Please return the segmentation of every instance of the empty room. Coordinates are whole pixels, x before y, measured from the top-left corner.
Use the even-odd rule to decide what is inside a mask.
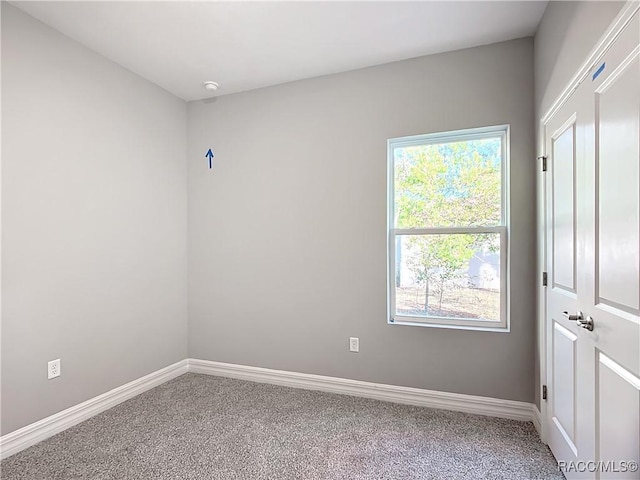
[[[1,480],[211,479],[274,480],[639,479],[640,441],[640,1],[9,1],[1,0],[1,169],[0,476]]]

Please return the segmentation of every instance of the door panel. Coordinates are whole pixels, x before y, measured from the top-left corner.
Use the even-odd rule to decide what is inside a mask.
[[[583,157],[583,142],[578,141],[584,128],[584,121],[578,109],[578,96],[574,95],[557,113],[546,126],[546,147],[549,154],[547,161],[549,218],[546,225],[551,226],[547,235],[548,257],[551,261],[550,276],[551,280],[547,294],[547,325],[546,336],[549,342],[547,347],[548,383],[548,442],[558,459],[565,461],[577,461],[581,456],[581,433],[578,428],[579,400],[583,391],[589,388],[579,381],[580,335],[577,325],[564,316],[563,312],[571,313],[579,311],[578,297],[582,292],[580,264],[582,252],[578,244],[578,206],[580,162]]]
[[[575,117],[571,117],[552,137],[552,179],[553,238],[553,267],[552,285],[557,288],[561,288],[570,292],[575,292],[575,254],[576,250],[575,239],[575,204],[574,200],[575,192],[574,186],[575,172]]]
[[[596,424],[596,429],[599,433],[596,456],[596,460],[602,462],[603,467],[598,478],[610,478],[614,472],[605,471],[604,466],[609,465],[617,465],[617,470],[623,470],[622,461],[640,463],[640,378],[601,352],[598,352],[598,378]],[[627,471],[620,471],[615,478],[638,479],[638,472]]]
[[[593,136],[588,142],[592,147],[593,175],[587,177],[586,188],[594,193],[594,206],[585,217],[585,244],[591,246],[586,261],[594,264],[593,281],[588,283],[588,295],[583,305],[594,316],[595,328],[590,338],[594,345],[595,409],[595,460],[602,462],[595,479],[638,479],[639,472],[622,469],[622,462],[640,462],[640,159],[640,22],[637,14],[602,60],[611,67],[593,86],[594,123]],[[590,418],[585,416],[581,422],[590,428]]]
[[[640,308],[640,258],[638,250],[640,227],[639,216],[639,167],[638,163],[640,143],[639,129],[640,105],[640,63],[637,50],[597,88],[595,97],[596,103],[595,124],[598,146],[596,153],[596,193],[598,212],[598,220],[596,244],[596,293],[598,302],[638,315]]]
[[[576,345],[577,336],[558,323],[554,321],[553,338],[553,344],[554,394],[552,399],[554,415],[553,421],[571,450],[577,455],[577,450],[575,446],[575,399],[576,358],[577,354]]]

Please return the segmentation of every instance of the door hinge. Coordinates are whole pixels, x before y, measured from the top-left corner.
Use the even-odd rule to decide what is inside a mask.
[[[547,387],[548,386],[544,385],[542,387],[542,398],[543,400],[547,400]]]
[[[537,158],[542,160],[542,171],[545,172],[547,171],[547,156],[541,156]]]
[[[542,275],[542,286],[547,286],[548,284],[548,276],[547,272],[543,272]]]

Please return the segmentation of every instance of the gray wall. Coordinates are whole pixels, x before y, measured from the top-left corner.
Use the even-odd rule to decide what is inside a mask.
[[[357,379],[367,381],[533,402],[535,279],[535,186],[533,84],[533,39],[519,40],[421,58],[221,97],[214,101],[188,103],[189,220],[189,354],[195,358]],[[386,323],[386,140],[393,137],[498,124],[511,124],[511,333],[492,333],[391,325]],[[360,336],[360,354],[348,353],[348,336]],[[215,152],[214,168],[209,171],[204,154],[210,146]]]
[[[186,254],[186,103],[2,2],[2,389],[2,434],[7,433],[187,357]],[[61,357],[61,378],[47,381],[47,361]]]
[[[622,7],[624,2],[554,2],[548,4],[535,37],[534,50],[536,132],[536,139],[540,140],[539,122],[570,81]],[[536,339],[535,374],[535,403],[540,407],[540,362],[542,335]],[[539,228],[538,242],[542,245],[544,239],[540,236],[543,231],[544,212],[542,206],[539,188],[538,209],[538,220]],[[539,258],[538,279],[543,268],[543,258]],[[543,303],[538,303],[542,309]]]

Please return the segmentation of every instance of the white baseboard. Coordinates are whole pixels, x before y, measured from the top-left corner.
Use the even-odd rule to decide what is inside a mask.
[[[297,388],[349,395],[418,406],[456,411],[533,422],[536,429],[540,432],[540,412],[533,404],[524,402],[390,385],[340,378],[209,361],[194,359],[185,359],[58,413],[0,437],[0,458],[4,459],[133,397],[183,374],[190,372],[232,378]]]
[[[532,417],[533,415],[532,421],[536,430],[541,438],[542,438],[542,432],[541,413],[537,406],[534,404],[532,404]]]
[[[185,373],[188,371],[188,360],[181,361],[133,381],[72,407],[0,437],[0,458],[4,459],[41,441],[67,429],[118,404]]]
[[[530,422],[534,421],[533,405],[531,403],[452,393],[389,385],[332,377],[216,362],[194,359],[189,359],[189,372],[219,376],[304,389],[343,394],[405,404],[464,412]]]

